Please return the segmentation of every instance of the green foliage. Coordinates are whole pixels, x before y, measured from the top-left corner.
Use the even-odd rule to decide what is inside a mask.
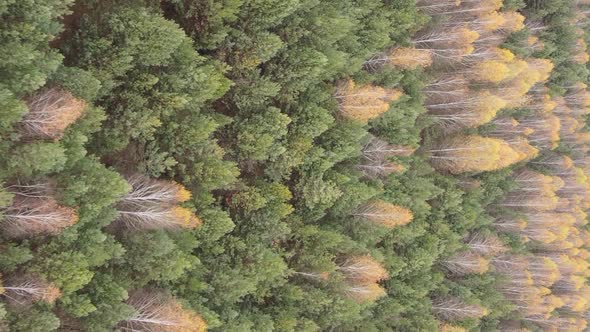
[[[10,331],[21,332],[40,332],[55,331],[60,325],[60,320],[46,307],[36,306],[23,311],[9,317],[9,325]]]
[[[44,1],[29,0],[25,1],[4,1],[0,5],[0,46],[0,90],[8,89],[19,97],[43,86],[49,75],[58,68],[64,57],[55,50],[50,48],[48,42],[55,38],[61,30],[61,26],[56,19],[67,12],[69,5],[74,1],[66,0],[52,0]]]
[[[26,144],[16,146],[10,151],[11,157],[9,160],[3,160],[4,164],[4,171],[6,176],[20,176],[29,177],[35,175],[45,175],[62,170],[66,162],[66,158],[64,150],[60,143],[38,142]]]
[[[0,269],[6,273],[14,271],[17,267],[17,266],[25,263],[33,258],[33,255],[31,251],[27,246],[26,243],[18,245],[13,243],[9,243],[0,249]]]
[[[276,108],[270,108],[265,111],[260,112],[253,116],[245,119],[238,119],[235,123],[235,128],[238,130],[236,146],[237,146],[239,158],[246,160],[258,160],[275,159],[284,152],[284,147],[281,146],[280,141],[287,133],[287,127],[290,122],[289,117]]]
[[[496,206],[515,187],[511,169],[458,177],[438,173],[430,166],[428,152],[421,149],[411,156],[390,155],[375,161],[363,149],[373,136],[395,146],[415,148],[440,138],[425,115],[423,87],[437,76],[440,68],[408,70],[363,68],[368,58],[392,48],[411,45],[411,37],[431,19],[416,8],[416,0],[140,0],[118,1],[72,0],[0,0],[0,181],[0,214],[23,199],[8,186],[18,183],[48,183],[47,196],[76,213],[77,223],[48,236],[32,236],[0,243],[0,272],[5,275],[40,274],[63,292],[55,305],[39,302],[24,308],[0,305],[1,330],[42,332],[60,329],[109,332],[137,310],[126,303],[130,292],[141,288],[160,288],[179,299],[184,308],[200,313],[213,331],[363,331],[436,331],[439,321],[432,313],[432,297],[449,294],[494,309],[484,320],[469,319],[454,323],[472,330],[497,330],[502,319],[513,315],[514,308],[495,290],[498,281],[493,273],[452,279],[442,271],[440,260],[466,248],[466,236],[474,230],[492,232],[492,218],[507,211]],[[534,51],[524,45],[533,32],[528,29],[512,34],[504,46],[524,58],[549,58],[557,66],[550,79],[551,95],[564,94],[566,86],[589,80],[588,67],[570,61],[577,37],[570,20],[575,13],[572,0],[533,1],[505,0],[503,10],[518,10],[548,26],[538,33],[546,48]],[[26,98],[45,86],[58,86],[89,104],[82,116],[56,141],[21,139],[18,122],[27,111]],[[346,80],[400,90],[405,94],[384,114],[364,125],[339,116],[338,87]],[[159,212],[178,206],[194,212],[203,224],[196,229],[152,230],[121,226],[121,212],[126,208]],[[359,301],[350,289],[360,284],[343,273],[343,263],[351,257],[367,255],[383,266],[389,277],[378,282],[387,295],[375,301]],[[134,174],[181,184],[192,195],[133,204],[124,199],[133,189],[126,180]],[[375,198],[411,210],[414,218],[409,224],[391,229],[364,221],[354,213]],[[359,171],[359,162],[394,162],[407,170],[375,177]],[[513,252],[527,253],[531,248],[515,235],[500,235]],[[531,114],[521,110],[503,112],[519,119]],[[484,135],[492,133],[491,126],[472,130]]]

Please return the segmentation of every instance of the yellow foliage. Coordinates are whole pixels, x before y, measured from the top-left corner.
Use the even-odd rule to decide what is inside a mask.
[[[387,58],[387,62],[393,66],[404,69],[415,69],[419,67],[424,68],[428,67],[432,64],[433,60],[432,53],[427,50],[421,50],[413,48],[397,48],[390,51]]]
[[[41,298],[39,299],[41,300],[48,303],[53,303],[61,296],[61,292],[60,289],[52,285],[49,285],[42,294]]]
[[[369,120],[375,118],[388,111],[390,107],[390,103],[398,99],[402,96],[402,92],[396,89],[388,89],[376,86],[366,85],[358,87],[351,79],[345,85],[338,90],[336,97],[340,102],[340,109],[342,116],[348,119],[365,123]]]
[[[494,51],[499,59],[504,62],[510,62],[514,60],[515,59],[515,55],[509,50],[501,48],[496,48]]]
[[[506,107],[508,103],[503,99],[493,94],[488,91],[483,92],[479,93],[478,98],[479,101],[478,108],[481,114],[485,114],[483,119],[486,119],[480,124],[486,123],[492,120],[496,116],[497,112]]]
[[[467,28],[459,28],[456,33],[458,38],[461,42],[462,43],[467,45],[472,44],[479,39],[480,36],[478,32],[471,30]]]
[[[345,291],[351,298],[360,303],[373,302],[382,297],[387,295],[386,291],[380,286],[376,283],[373,283],[365,285],[357,285],[351,286]]]
[[[509,69],[509,73],[506,78],[507,79],[511,79],[516,77],[527,70],[529,67],[528,63],[526,61],[516,58],[511,61],[506,63]],[[528,93],[528,88],[527,91]]]
[[[477,82],[483,82],[498,83],[506,79],[510,74],[510,69],[507,65],[500,61],[494,60],[488,60],[477,63],[471,69],[469,74],[471,79]]]
[[[171,324],[161,325],[157,327],[158,331],[167,332],[205,332],[207,329],[207,325],[204,319],[198,313],[186,309],[179,303],[174,300],[172,300],[159,310],[158,314],[163,317],[166,317]]]
[[[521,161],[536,153],[536,149],[524,144],[515,145],[518,150],[513,149],[506,141],[494,138],[473,135],[471,136],[459,136],[443,141],[440,149],[432,150],[433,154],[431,157],[434,165],[437,169],[446,171],[456,174],[467,172],[478,172],[496,170],[500,169]]]
[[[503,15],[496,11],[491,12],[483,15],[480,19],[482,26],[483,29],[487,31],[494,31],[499,29],[505,25],[506,21],[504,15]]]
[[[525,26],[524,21],[525,21],[525,17],[521,14],[515,11],[509,11],[507,12],[502,12],[503,20],[504,18],[504,23],[502,27],[502,29],[507,31],[510,32],[514,32],[522,30]]]
[[[189,210],[185,208],[176,206],[172,208],[171,213],[173,217],[174,223],[183,228],[195,228],[200,227],[202,223],[200,219],[196,216]]]
[[[545,93],[542,97],[541,102],[543,106],[542,111],[542,112],[549,113],[555,109],[558,105],[557,102],[552,99],[550,95],[546,94]]]
[[[176,194],[176,198],[178,201],[179,202],[185,202],[189,200],[192,196],[191,192],[186,189],[185,187],[180,184],[177,184],[176,182],[176,189],[177,187]]]
[[[465,328],[448,324],[449,323],[444,323],[446,324],[439,325],[438,331],[441,332],[467,332],[467,330]]]
[[[355,256],[347,258],[343,264],[338,269],[345,275],[347,279],[355,284],[365,284],[374,283],[388,278],[389,277],[386,269],[382,265],[369,255],[363,256]]]

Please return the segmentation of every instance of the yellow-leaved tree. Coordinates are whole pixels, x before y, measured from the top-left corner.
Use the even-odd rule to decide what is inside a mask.
[[[400,98],[404,94],[396,89],[391,89],[370,85],[357,86],[352,80],[348,80],[345,84],[341,85],[336,92],[335,97],[339,103],[340,114],[345,118],[363,123],[365,123],[371,119],[375,118],[388,111],[390,107],[390,103]]]
[[[518,162],[525,160],[529,154],[516,150],[504,140],[493,138],[474,135],[468,136],[456,136],[449,138],[437,143],[436,147],[429,150],[433,166],[439,170],[457,174],[468,172],[479,172],[497,170],[511,165]],[[530,151],[536,151],[533,147]]]
[[[412,221],[413,217],[412,211],[406,208],[395,205],[382,200],[375,200],[361,206],[361,207],[353,212],[353,216],[361,218],[373,223],[389,228],[405,225]]]

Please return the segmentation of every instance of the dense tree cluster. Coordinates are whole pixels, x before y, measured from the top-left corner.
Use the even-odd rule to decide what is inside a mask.
[[[590,2],[570,0],[531,1],[509,0],[202,0],[190,1],[0,0],[0,215],[0,330],[14,331],[303,331],[580,331],[586,329],[590,311],[590,233],[587,212],[590,208],[590,94],[589,83]]]

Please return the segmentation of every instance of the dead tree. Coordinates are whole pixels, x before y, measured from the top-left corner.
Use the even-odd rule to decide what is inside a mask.
[[[187,228],[189,229],[199,227],[203,222],[189,210],[181,207],[175,206],[171,207],[167,206],[152,206],[147,208],[138,210],[118,210],[119,218],[129,229],[143,230],[162,229],[173,230],[183,228]]]
[[[354,216],[385,227],[390,228],[405,225],[412,221],[413,217],[411,210],[399,206],[380,200],[374,200],[360,207],[351,214]]]
[[[21,122],[21,129],[22,133],[25,138],[37,138],[58,140],[63,136],[65,129],[83,115],[86,105],[84,101],[76,98],[70,93],[59,88],[54,87],[40,92],[33,96],[27,103],[29,111],[24,116]]]
[[[347,280],[359,284],[363,284],[374,283],[388,278],[388,273],[382,265],[370,256],[366,255],[367,256],[354,256],[345,258],[338,266],[338,270],[343,273]]]
[[[485,308],[479,305],[473,304],[468,304],[457,298],[453,297],[444,297],[433,300],[432,309],[436,316],[444,320],[449,321],[461,320],[471,318],[481,318],[487,315],[490,312]]]
[[[184,332],[204,332],[207,328],[207,324],[200,315],[192,311],[185,309],[177,300],[161,291],[153,289],[145,289],[132,292],[127,302],[135,311],[133,315],[120,323],[118,327],[123,331]]]
[[[499,237],[493,234],[486,234],[479,232],[471,235],[467,243],[468,248],[472,251],[480,255],[487,256],[494,256],[501,253],[508,251],[508,249],[503,242]]]
[[[464,251],[465,252],[460,252],[452,256],[441,261],[442,266],[449,272],[454,275],[458,276],[462,276],[470,274],[482,274],[488,271],[489,267],[489,262],[482,256],[474,252]]]
[[[13,200],[13,205],[3,211],[4,222],[0,223],[0,228],[8,237],[23,237],[31,235],[48,234],[57,234],[65,228],[75,224],[78,220],[75,209],[59,205],[56,200],[50,197],[46,198],[28,197],[15,196]]]
[[[191,193],[181,185],[173,181],[155,179],[151,179],[140,175],[134,175],[127,180],[133,189],[123,197],[121,203],[143,208],[155,205],[175,205],[186,201],[191,198]]]
[[[36,275],[15,275],[11,276],[4,281],[4,285],[0,288],[4,291],[2,295],[9,299],[11,303],[19,305],[28,305],[38,301],[53,303],[61,296],[60,290],[51,283]]]

